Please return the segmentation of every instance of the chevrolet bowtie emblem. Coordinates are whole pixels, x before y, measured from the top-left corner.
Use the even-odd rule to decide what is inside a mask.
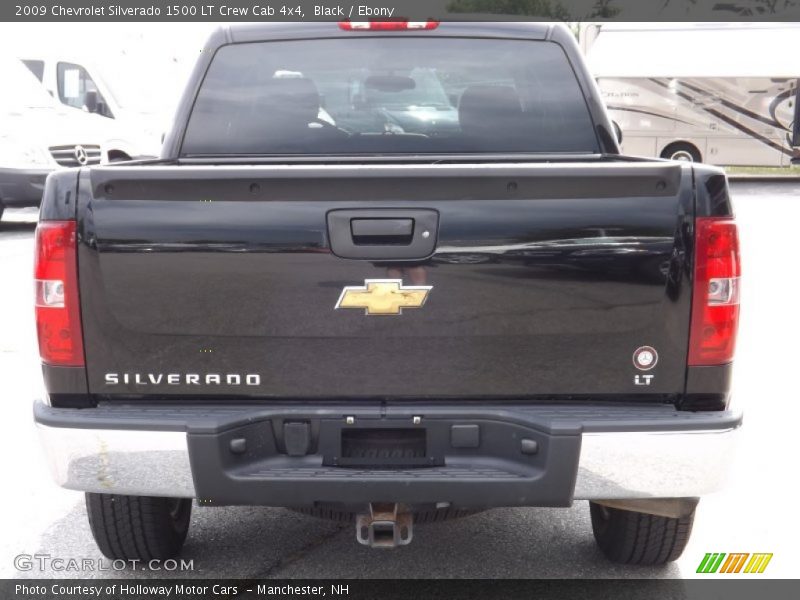
[[[335,308],[351,308],[364,309],[366,315],[401,315],[404,308],[419,308],[424,305],[432,286],[404,286],[401,279],[377,279],[373,280],[365,280],[365,286],[347,286],[343,289]]]

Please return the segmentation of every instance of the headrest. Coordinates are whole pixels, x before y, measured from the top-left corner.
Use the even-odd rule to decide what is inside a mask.
[[[465,89],[461,96],[459,104],[459,122],[464,135],[480,137],[495,137],[505,136],[511,133],[520,126],[523,114],[520,98],[515,88],[511,86],[493,85],[474,85]]]
[[[273,118],[286,119],[294,123],[301,121],[306,124],[317,118],[320,107],[320,97],[316,86],[312,80],[305,78],[292,77],[290,78],[274,78],[268,81],[263,89],[264,105],[275,114]]]

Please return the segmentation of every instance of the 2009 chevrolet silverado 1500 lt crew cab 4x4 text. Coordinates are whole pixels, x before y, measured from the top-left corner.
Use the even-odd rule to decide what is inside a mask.
[[[568,507],[576,500],[589,500],[595,539],[610,560],[653,565],[676,559],[687,542],[698,497],[719,488],[741,416],[727,407],[738,312],[739,266],[737,235],[725,175],[707,166],[620,156],[612,125],[570,32],[560,24],[396,23],[358,26],[350,23],[260,24],[220,29],[210,38],[190,81],[160,160],[68,170],[49,176],[37,232],[36,314],[48,399],[35,403],[35,416],[57,483],[86,493],[89,521],[99,548],[110,558],[145,559],[175,555],[185,540],[192,505],[276,505],[354,522],[359,543],[395,547],[412,541],[413,524],[500,506]]]

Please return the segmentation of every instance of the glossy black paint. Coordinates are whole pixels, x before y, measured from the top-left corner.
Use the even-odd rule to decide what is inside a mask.
[[[688,260],[693,207],[691,167],[667,163],[630,164],[600,161],[567,165],[348,167],[187,167],[93,168],[81,184],[79,271],[90,392],[105,395],[168,395],[315,398],[486,398],[631,395],[667,400],[684,392],[689,314]],[[330,252],[325,216],[331,209],[434,209],[440,216],[436,252],[424,262],[339,259]],[[385,277],[403,279],[405,284],[434,286],[426,306],[395,317],[366,317],[361,310],[333,310],[343,287]],[[104,385],[105,373],[185,373],[259,374],[259,386],[193,385]],[[635,386],[632,353],[643,344],[657,347],[660,357],[650,386]]]
[[[695,165],[694,170],[696,194],[696,208],[697,216],[719,217],[734,216],[734,212],[726,177],[724,171],[720,168],[704,165]]]
[[[683,410],[724,410],[728,407],[730,398],[729,391],[731,387],[733,367],[733,362],[724,365],[701,367],[688,367],[687,374],[686,394],[678,401],[678,407]]]
[[[47,392],[49,403],[55,407],[84,408],[96,406],[96,399],[88,393],[86,370],[84,367],[65,367],[42,364],[42,372],[45,388]]]
[[[86,379],[86,370],[82,367],[66,367],[42,364],[42,369],[45,386],[51,396],[71,394],[75,395],[86,394],[88,391]]]
[[[48,175],[40,208],[39,220],[43,221],[54,220],[73,220],[76,215],[79,168],[58,170]]]

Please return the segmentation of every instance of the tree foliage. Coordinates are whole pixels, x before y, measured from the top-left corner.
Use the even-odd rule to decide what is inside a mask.
[[[713,11],[733,13],[743,16],[751,16],[769,14],[776,14],[786,10],[800,7],[800,0],[719,0],[712,4]],[[678,6],[683,6],[689,12],[699,5],[702,0],[664,0],[663,4],[663,8]]]
[[[535,16],[546,19],[565,20],[570,19],[570,12],[557,0],[453,0],[447,5],[447,10],[456,13],[480,13]]]
[[[614,0],[597,0],[592,8],[592,12],[588,15],[588,19],[610,19],[616,17],[620,13],[622,9],[614,5]]]
[[[611,19],[625,14],[624,7],[618,5],[632,2],[632,0],[596,0],[588,14],[574,14],[570,12],[568,0],[516,0],[451,0],[446,9],[454,13],[473,13],[519,15],[537,17],[544,19],[568,21],[573,20]],[[773,14],[800,7],[800,0],[661,0],[662,12],[668,8],[682,8],[689,14],[705,5],[716,12],[750,16]]]

